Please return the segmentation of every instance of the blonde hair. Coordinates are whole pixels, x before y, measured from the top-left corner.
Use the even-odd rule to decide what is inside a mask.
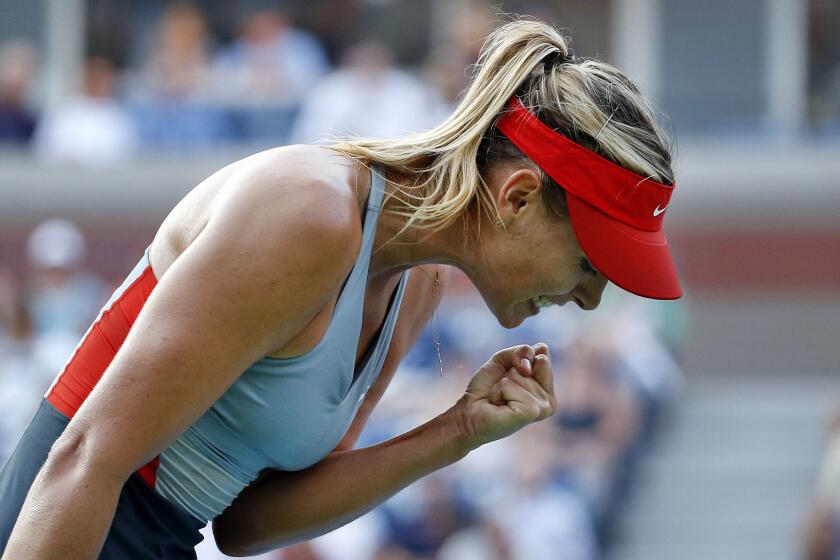
[[[494,127],[508,99],[515,94],[542,121],[571,139],[622,166],[642,175],[667,184],[674,183],[669,145],[648,103],[631,81],[615,68],[601,61],[579,59],[570,54],[566,39],[553,26],[526,16],[518,16],[493,31],[482,46],[471,82],[453,113],[436,127],[398,139],[384,139],[357,137],[334,137],[326,147],[356,159],[364,164],[375,163],[409,174],[413,179],[413,186],[395,185],[389,196],[397,197],[400,203],[386,211],[408,218],[398,234],[411,227],[436,231],[447,227],[464,214],[477,216],[475,220],[464,220],[465,239],[480,233],[481,216],[486,214],[493,222],[498,214],[491,192],[482,175],[489,166],[502,159],[530,160]],[[563,216],[565,208],[565,191],[543,173],[543,201],[553,215]],[[473,222],[477,231],[470,231]]]

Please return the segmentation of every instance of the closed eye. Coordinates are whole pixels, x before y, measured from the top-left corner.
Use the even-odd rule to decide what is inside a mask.
[[[581,269],[585,272],[590,274],[594,276],[598,273],[596,269],[593,268],[591,264],[586,257],[581,257],[580,263]]]

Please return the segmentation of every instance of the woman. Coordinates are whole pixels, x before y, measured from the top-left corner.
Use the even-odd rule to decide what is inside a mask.
[[[457,460],[479,446],[554,413],[553,374],[546,344],[523,345],[498,351],[474,376],[465,394],[445,413],[408,433],[372,448],[353,450],[355,440],[398,365],[439,302],[451,264],[469,276],[502,326],[514,327],[546,305],[574,301],[583,309],[595,309],[608,279],[641,296],[665,299],[680,297],[680,288],[660,224],[674,186],[667,143],[638,90],[619,72],[606,64],[572,57],[561,34],[546,24],[521,18],[492,32],[479,57],[478,73],[453,115],[434,129],[399,140],[347,139],[323,146],[292,146],[260,153],[226,167],[191,191],[165,220],[142,260],[107,304],[50,391],[0,479],[3,558],[191,558],[200,527],[212,519],[218,544],[228,554],[250,554],[327,532],[364,513],[416,479]]]

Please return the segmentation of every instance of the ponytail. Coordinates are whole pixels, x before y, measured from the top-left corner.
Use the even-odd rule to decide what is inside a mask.
[[[497,211],[491,192],[482,175],[489,156],[512,157],[527,160],[503,135],[496,133],[494,125],[511,95],[524,95],[523,101],[545,122],[579,142],[624,166],[659,180],[667,180],[670,173],[670,158],[664,139],[642,97],[623,75],[606,64],[587,60],[574,72],[566,67],[574,66],[566,40],[554,27],[526,16],[519,16],[499,27],[488,36],[480,52],[476,65],[477,71],[453,113],[436,127],[398,139],[385,139],[358,137],[332,137],[326,147],[353,158],[367,166],[372,162],[407,173],[413,178],[413,185],[394,185],[387,198],[396,197],[399,204],[389,206],[387,211],[407,218],[397,236],[410,227],[435,231],[445,228],[465,214],[477,218],[463,220],[465,240],[478,236],[483,216],[494,222]],[[605,99],[620,105],[632,105],[637,109],[627,112],[632,123],[614,111],[608,116],[600,105]],[[601,90],[613,88],[619,82],[627,85],[617,95],[601,94]],[[555,186],[555,192],[554,196],[563,196],[560,186]],[[575,137],[579,123],[585,128]],[[633,140],[642,131],[644,138]],[[544,174],[544,183],[552,181]]]
[[[436,231],[446,227],[475,206],[479,214],[488,215],[493,221],[496,214],[495,204],[477,166],[477,154],[483,136],[503,108],[506,101],[541,60],[552,53],[566,56],[567,48],[564,38],[553,28],[540,22],[521,19],[501,26],[488,36],[481,50],[477,64],[478,71],[453,113],[436,127],[398,139],[353,138],[335,138],[327,147],[367,164],[374,162],[404,170],[416,177],[414,185],[404,188],[396,184],[391,196],[398,196],[401,204],[390,211],[407,219],[400,233],[411,227]],[[470,220],[465,220],[465,234],[470,235]]]

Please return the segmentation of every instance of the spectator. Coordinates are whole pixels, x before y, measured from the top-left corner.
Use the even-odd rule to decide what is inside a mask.
[[[0,466],[5,463],[32,416],[41,397],[49,385],[53,373],[40,355],[43,346],[39,344],[34,332],[32,320],[24,303],[21,285],[11,274],[1,274],[0,279],[0,389],[0,450]]]
[[[599,530],[599,534],[603,535],[612,507],[613,492],[622,460],[642,435],[642,406],[632,385],[623,373],[622,365],[610,344],[610,340],[602,329],[582,331],[571,346],[557,386],[558,406],[554,419],[558,432],[557,458],[561,463],[557,472],[558,480],[584,498]]]
[[[510,499],[496,509],[497,526],[501,528],[509,544],[512,560],[596,560],[599,556],[590,518],[580,498],[569,489],[546,486],[535,492],[528,489],[522,489],[511,495]]]
[[[381,510],[375,510],[331,532],[310,541],[312,548],[317,554],[319,560],[371,560],[382,542],[386,540],[386,527]]]
[[[421,558],[431,557],[452,534],[466,526],[470,521],[470,513],[466,505],[457,495],[453,482],[438,474],[417,482],[413,493],[408,496],[402,496],[402,501],[386,504],[383,509],[389,526],[390,535],[389,542],[395,544]]]
[[[462,529],[453,534],[442,544],[436,560],[514,560],[503,529],[490,519],[484,519],[480,524]]]
[[[396,67],[391,49],[380,43],[370,40],[351,47],[345,55],[341,68],[320,82],[303,102],[300,114],[291,134],[291,143],[310,143],[322,139],[324,134],[353,134],[378,137],[395,137],[429,128],[438,123],[445,115],[446,108],[436,93],[410,74]]]
[[[121,162],[134,155],[137,145],[137,136],[134,124],[127,111],[116,98],[115,93],[119,76],[111,61],[105,57],[93,56],[85,62],[82,94],[62,101],[55,107],[47,110],[35,133],[35,146],[40,157],[47,162],[70,162],[88,166],[105,166]]]
[[[222,51],[214,62],[214,91],[217,98],[222,104],[237,106],[273,106],[296,104],[328,70],[328,62],[322,46],[314,36],[293,26],[290,16],[284,11],[264,10],[250,14],[242,24],[239,36],[232,46]]]
[[[66,220],[52,219],[38,225],[28,239],[27,252],[32,274],[28,280],[27,308],[32,317],[34,331],[39,335],[50,332],[66,333],[76,340],[87,329],[107,297],[105,284],[96,276],[83,268],[88,243],[76,225]]]
[[[144,144],[157,150],[180,151],[202,148],[222,142],[231,136],[226,121],[220,109],[210,105],[210,36],[204,14],[193,4],[178,1],[166,10],[156,32],[152,50],[139,73],[135,76],[132,108],[137,118],[140,134]]]
[[[485,2],[470,0],[466,2],[451,3],[449,7],[451,14],[446,20],[440,44],[435,45],[425,64],[424,72],[426,80],[435,86],[447,107],[454,109],[458,97],[468,84],[469,74],[465,69],[476,63],[480,49],[486,36],[495,28],[492,7]]]
[[[191,100],[199,99],[207,95],[210,69],[210,39],[207,23],[203,13],[195,5],[185,2],[176,2],[166,9],[155,34],[152,50],[142,67],[140,86],[155,98],[167,98]]]
[[[0,143],[19,144],[25,144],[29,142],[35,129],[35,117],[27,106],[27,98],[36,67],[36,57],[34,48],[28,43],[23,41],[11,41],[0,46]]]

